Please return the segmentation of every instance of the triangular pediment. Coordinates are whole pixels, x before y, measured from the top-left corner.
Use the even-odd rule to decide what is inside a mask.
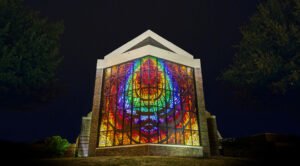
[[[150,45],[166,51],[167,51],[186,57],[193,58],[193,56],[179,47],[150,30],[147,30],[147,31],[130,41],[125,44],[112,52],[105,56],[105,58],[107,58],[123,54],[124,53],[132,51],[148,45]]]
[[[147,45],[151,45],[168,51],[175,52],[171,50],[165,46],[154,39],[150,37],[147,37],[147,38],[143,40],[139,43],[134,46],[128,50],[124,52],[126,52],[131,51],[135,49],[140,48]]]

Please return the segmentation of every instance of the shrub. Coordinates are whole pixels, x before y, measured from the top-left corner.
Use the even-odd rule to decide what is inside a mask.
[[[60,136],[54,136],[46,138],[45,143],[45,149],[48,155],[49,154],[51,156],[63,156],[65,152],[68,148],[70,145],[70,144],[67,139],[64,139]]]

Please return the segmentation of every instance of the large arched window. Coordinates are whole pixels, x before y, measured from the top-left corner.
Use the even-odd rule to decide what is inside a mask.
[[[181,65],[151,56],[147,56],[142,58],[108,68],[104,69],[104,77],[103,84],[99,133],[99,147],[115,146],[122,145],[150,143],[163,144],[174,144],[199,146],[199,131],[197,117],[197,111],[195,103],[195,90],[193,68]]]

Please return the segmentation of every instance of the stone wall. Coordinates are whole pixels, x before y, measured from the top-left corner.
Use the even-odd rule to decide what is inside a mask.
[[[210,152],[210,148],[208,132],[207,123],[207,118],[205,104],[204,94],[203,83],[201,67],[197,68],[194,68],[195,81],[196,87],[196,94],[198,113],[198,119],[200,134],[200,144],[203,148],[203,152],[205,157],[210,157],[211,153]]]
[[[78,139],[78,157],[87,157],[88,155],[89,146],[89,142],[91,122],[91,113],[88,113],[90,114],[86,117],[83,117],[82,120],[81,131],[79,136]]]
[[[151,144],[140,144],[136,145],[128,145],[112,147],[98,148],[96,150],[96,156],[172,156],[191,157],[203,157],[203,151],[202,147],[184,146],[179,145]]]
[[[215,116],[210,116],[207,120],[208,127],[208,131],[209,135],[210,145],[211,155],[214,156],[220,155],[220,148],[219,150],[220,144],[218,134],[218,132],[216,118]]]
[[[100,111],[101,93],[102,85],[103,69],[98,67],[99,64],[97,64],[96,78],[95,83],[94,94],[92,112],[91,127],[90,131],[89,142],[88,151],[89,149],[88,156],[95,156],[95,151],[97,146],[98,136],[98,131],[100,115],[99,116]]]

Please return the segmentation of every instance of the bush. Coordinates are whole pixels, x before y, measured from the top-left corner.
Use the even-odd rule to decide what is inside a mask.
[[[51,156],[63,156],[65,152],[68,148],[70,145],[70,144],[67,139],[63,139],[62,137],[58,136],[51,136],[53,137],[46,138],[45,143],[45,151]]]

